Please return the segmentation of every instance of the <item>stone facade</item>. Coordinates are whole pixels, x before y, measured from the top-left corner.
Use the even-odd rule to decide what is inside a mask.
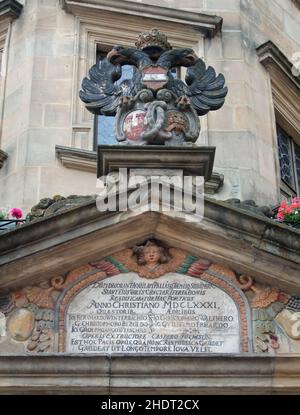
[[[241,199],[254,199],[260,204],[275,204],[279,199],[279,169],[273,100],[269,73],[259,61],[255,48],[271,40],[289,60],[299,51],[300,13],[296,2],[289,0],[252,1],[246,0],[190,0],[184,2],[173,0],[123,2],[131,4],[120,12],[119,3],[102,0],[78,1],[74,7],[69,1],[48,0],[22,1],[24,8],[19,18],[12,22],[9,33],[4,36],[1,78],[3,104],[1,115],[1,136],[0,147],[8,156],[0,171],[0,206],[19,206],[27,211],[42,198],[60,194],[64,196],[71,194],[94,194],[96,189],[93,168],[93,117],[85,110],[78,97],[80,83],[95,60],[97,45],[132,44],[138,33],[146,28],[156,27],[167,34],[172,45],[192,47],[209,64],[225,75],[229,91],[224,107],[219,111],[211,113],[201,119],[202,130],[198,141],[198,145],[209,145],[217,147],[214,171],[224,175],[224,186],[215,197],[222,199],[237,197]],[[77,149],[75,162],[64,163],[55,147]],[[216,15],[220,18],[204,18],[202,14]],[[209,22],[211,29],[203,30],[205,21]],[[295,131],[294,138],[298,140],[300,131]],[[150,5],[153,9],[151,14],[146,7]],[[112,2],[117,11],[111,11]],[[81,163],[80,150],[84,150]],[[224,21],[221,29],[220,17]],[[144,17],[139,19],[136,14]],[[89,2],[91,7],[85,7]]]
[[[148,211],[138,215],[133,212],[99,212],[94,201],[87,198],[78,205],[76,200],[60,201],[44,200],[35,213],[49,206],[41,217],[8,233],[0,234],[0,394],[33,393],[157,394],[254,393],[299,393],[300,376],[299,365],[300,336],[299,327],[300,292],[299,288],[300,238],[299,232],[261,216],[208,198],[205,204],[205,217],[202,221],[191,222],[159,212]]]

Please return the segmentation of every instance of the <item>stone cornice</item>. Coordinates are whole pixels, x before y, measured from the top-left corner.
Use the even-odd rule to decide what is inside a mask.
[[[54,214],[0,235],[0,285],[2,290],[14,288],[41,281],[92,261],[99,260],[99,256],[103,257],[141,242],[151,236],[160,239],[174,246],[230,267],[239,272],[251,275],[259,281],[279,287],[291,293],[299,292],[300,246],[300,232],[255,214],[246,212],[222,202],[207,199],[205,203],[205,219],[198,223],[172,218],[158,212],[147,212],[140,214],[133,212],[99,212],[94,201],[79,206],[58,214]]]
[[[5,161],[8,157],[8,154],[2,150],[0,148],[0,169],[2,168]]]
[[[294,85],[300,90],[300,76],[294,76],[292,72],[293,65],[288,59],[272,41],[268,41],[257,48],[257,53],[259,57],[259,61],[268,69],[275,65],[279,68]]]
[[[97,168],[97,156],[95,151],[84,150],[70,147],[60,146],[56,145],[56,154],[58,158],[65,167],[78,170],[90,172],[96,174]]]
[[[63,7],[68,11],[76,15],[83,10],[108,11],[135,16],[143,17],[161,21],[167,21],[185,25],[193,26],[207,36],[211,37],[221,31],[223,19],[217,16],[206,14],[186,11],[140,3],[124,0],[62,0]]]
[[[34,393],[45,394],[60,392],[72,394],[77,393],[104,394],[135,394],[166,394],[170,393],[189,394],[202,394],[247,393],[264,394],[279,393],[299,394],[300,386],[300,355],[286,355],[268,356],[247,354],[243,356],[230,355],[156,356],[151,355],[133,356],[119,356],[97,355],[86,356],[71,355],[20,356],[0,355],[0,375],[1,379],[0,394]]]
[[[274,106],[276,111],[276,120],[297,142],[300,146],[300,109],[299,105],[300,97],[300,76],[295,76],[295,70],[293,70],[293,65],[281,51],[270,41],[269,41],[257,48],[257,53],[260,61],[265,67],[270,74]]]
[[[19,17],[22,11],[23,7],[24,6],[17,1],[15,0],[4,0],[0,1],[0,23],[3,18],[3,20],[10,19],[8,20],[13,20]]]
[[[56,153],[57,157],[65,167],[77,170],[90,172],[91,173],[97,173],[97,153],[94,151],[80,149],[71,147],[62,146],[56,145]],[[211,195],[216,194],[220,189],[223,185],[224,181],[224,176],[216,172],[213,172],[210,180],[205,183],[205,193]]]

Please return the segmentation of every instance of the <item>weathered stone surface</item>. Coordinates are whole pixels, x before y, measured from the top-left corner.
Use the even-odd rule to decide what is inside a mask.
[[[87,287],[78,294],[68,308],[66,320],[66,352],[73,353],[104,353],[108,354],[131,353],[160,353],[167,354],[180,353],[184,354],[199,353],[236,353],[240,352],[239,315],[237,307],[229,295],[220,289],[208,283],[197,281],[194,278],[173,273],[167,274],[154,281],[140,278],[134,273],[118,275],[102,282],[97,282]],[[84,340],[88,337],[82,333],[89,331],[89,341]],[[211,308],[205,310],[206,304],[212,304]],[[201,335],[198,334],[201,326]]]
[[[36,203],[39,198],[53,194],[88,193],[96,181],[93,168],[89,166],[89,173],[69,172],[57,160],[53,151],[55,145],[73,145],[79,148],[93,149],[93,121],[78,103],[76,91],[90,64],[94,62],[94,43],[134,43],[134,38],[141,27],[139,18],[130,14],[107,12],[103,10],[76,8],[70,5],[65,7],[76,14],[81,23],[77,33],[74,15],[62,9],[58,1],[44,2],[27,1],[22,11],[22,17],[14,22],[7,70],[4,115],[2,126],[1,150],[9,153],[10,163],[7,170],[2,168],[0,176],[0,188],[7,190],[0,196],[3,204],[17,204],[26,209]],[[169,35],[182,47],[193,47],[206,62],[225,74],[229,89],[224,111],[219,111],[208,120],[208,145],[217,145],[216,167],[236,172],[236,180],[230,178],[220,194],[220,198],[234,197],[236,181],[239,181],[240,190],[238,195],[239,199],[255,199],[260,204],[274,203],[279,200],[278,181],[276,174],[276,141],[274,131],[273,105],[268,74],[258,61],[256,47],[270,40],[279,48],[290,62],[299,49],[296,35],[299,24],[299,10],[294,2],[270,0],[220,2],[213,0],[206,2],[190,0],[184,4],[178,0],[155,2],[155,14],[165,13],[159,6],[167,7],[165,14],[159,16],[165,20],[153,20],[146,12],[146,2],[137,1],[134,6],[143,16],[143,28],[149,29],[159,23],[168,28]],[[194,27],[202,22],[197,12],[221,15],[223,19],[222,35],[204,39]],[[13,174],[13,170],[29,184],[32,179],[32,170],[22,170],[22,165],[27,164],[37,167],[33,183],[37,188],[33,191]],[[115,22],[120,27],[127,27],[123,37],[116,37]],[[59,114],[58,118],[61,129],[53,134],[55,114]],[[221,22],[209,15],[208,21],[220,30]],[[240,129],[245,138],[237,144],[234,136]],[[171,19],[188,19],[189,24],[184,26]],[[217,140],[213,133],[221,130],[223,135]],[[40,127],[45,133],[31,131]],[[149,1],[147,5],[153,11],[154,5]],[[110,1],[111,7],[117,7],[115,1]],[[248,137],[254,146],[249,148]],[[242,154],[250,154],[247,160]],[[239,151],[234,151],[240,143]],[[48,186],[51,192],[45,193]],[[73,109],[70,115],[70,105]],[[59,188],[55,189],[54,182]],[[38,187],[42,193],[38,194]]]
[[[17,341],[23,341],[27,340],[30,336],[33,330],[34,324],[34,314],[30,311],[26,309],[19,309],[12,314],[9,318],[7,325],[7,327],[10,333],[12,338]]]
[[[0,358],[1,383],[0,394],[14,394],[20,392],[20,388],[26,387],[26,391],[42,394],[49,393],[83,393],[83,384],[85,393],[96,394],[131,394],[134,388],[135,393],[148,394],[203,394],[246,393],[265,394],[274,393],[278,394],[287,393],[298,394],[300,377],[299,362],[299,356],[289,357],[233,356],[171,357],[147,356],[141,357],[131,356],[127,357],[121,356],[112,357],[96,356],[47,356],[23,357],[5,356]]]
[[[62,212],[71,208],[79,206],[85,203],[96,199],[96,196],[82,196],[72,195],[68,197],[64,197],[59,195],[57,195],[52,198],[47,198],[41,199],[39,203],[33,207],[27,217],[29,221],[33,221],[35,219],[54,214]]]

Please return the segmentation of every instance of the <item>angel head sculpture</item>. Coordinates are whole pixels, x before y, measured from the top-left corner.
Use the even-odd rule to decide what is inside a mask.
[[[99,64],[95,65],[90,69],[88,78],[83,79],[80,97],[88,110],[95,114],[110,115],[116,115],[115,132],[116,139],[122,143],[148,145],[154,144],[165,145],[180,145],[194,142],[198,139],[200,131],[199,117],[211,111],[217,110],[223,106],[228,90],[225,86],[225,80],[222,74],[217,75],[212,67],[207,67],[202,59],[198,58],[194,51],[189,48],[182,48],[172,49],[165,35],[156,29],[140,34],[136,43],[136,47],[115,46]],[[134,69],[132,79],[118,82],[122,74],[123,65],[132,65]],[[173,70],[180,67],[187,67],[185,82],[175,77]]]
[[[144,265],[152,269],[157,266],[161,264],[167,263],[170,259],[170,257],[165,247],[159,245],[154,241],[148,240],[146,244],[142,246],[137,246],[132,250],[136,256],[138,265]]]

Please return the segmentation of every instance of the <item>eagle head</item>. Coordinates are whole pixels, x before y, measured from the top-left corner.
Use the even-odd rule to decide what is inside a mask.
[[[122,64],[124,64],[124,61],[128,59],[128,58],[126,55],[126,48],[120,45],[116,45],[118,46],[114,46],[111,51],[107,54],[107,57],[108,61],[115,65]]]

